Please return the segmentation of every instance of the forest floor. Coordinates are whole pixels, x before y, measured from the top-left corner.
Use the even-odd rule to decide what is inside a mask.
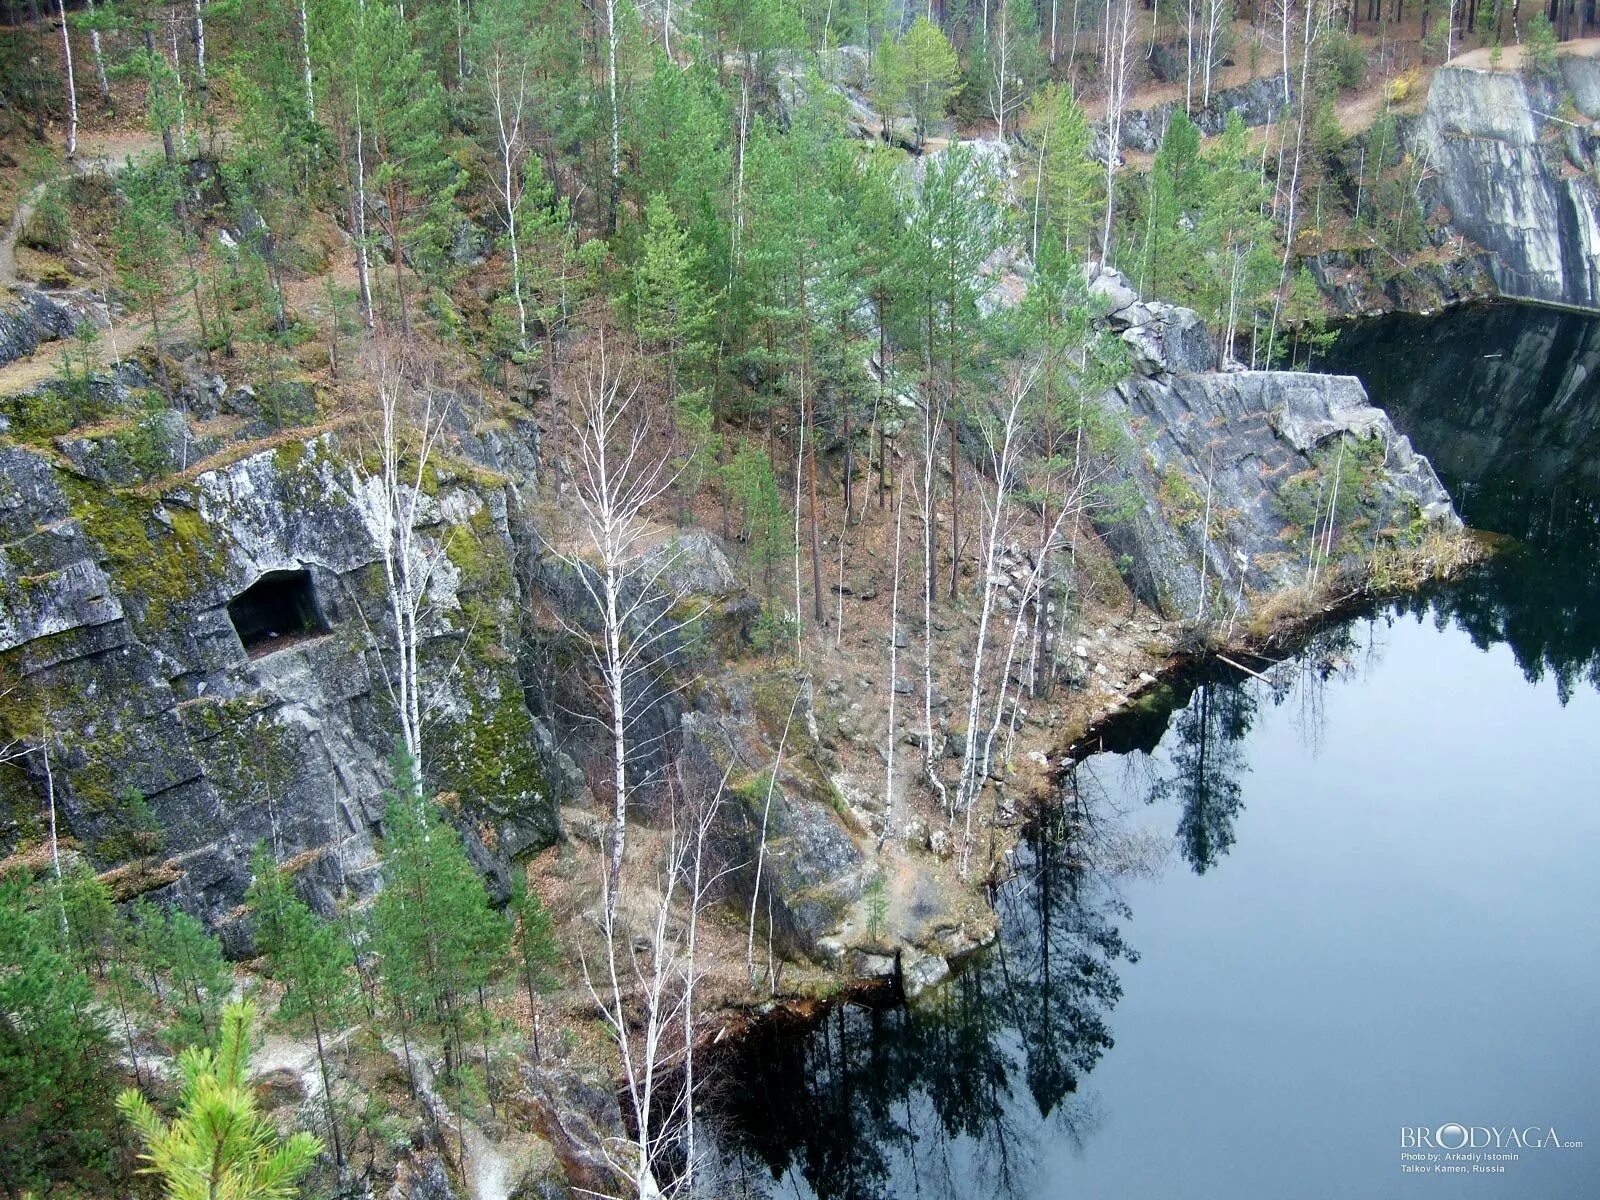
[[[1523,45],[1514,43],[1500,48],[1498,64],[1494,61],[1495,56],[1493,47],[1481,47],[1467,51],[1452,58],[1448,65],[1479,70],[1488,70],[1514,73],[1522,70],[1526,58]],[[1600,37],[1590,37],[1562,42],[1556,47],[1559,55],[1575,57],[1594,57],[1600,54]]]

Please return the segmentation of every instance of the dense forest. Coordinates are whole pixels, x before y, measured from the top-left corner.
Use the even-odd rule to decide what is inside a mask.
[[[767,821],[802,739],[801,691],[762,691],[762,676],[873,674],[887,709],[873,823],[858,832],[881,853],[910,821],[951,888],[975,888],[998,856],[993,781],[1021,758],[1027,715],[1089,688],[1066,645],[1086,613],[1137,608],[1094,530],[1133,503],[1118,466],[1138,451],[1098,401],[1133,372],[1128,345],[1104,326],[1107,286],[1197,312],[1224,368],[1298,368],[1325,339],[1334,307],[1305,260],[1354,247],[1403,268],[1432,251],[1419,161],[1401,136],[1432,67],[1471,46],[1550,72],[1558,36],[1582,36],[1588,8],[1558,1],[1548,14],[1483,0],[1070,0],[455,0],[12,1],[0,34],[0,201],[11,211],[0,284],[50,286],[80,303],[67,336],[0,366],[6,440],[66,460],[65,437],[103,437],[94,481],[141,506],[251,452],[309,461],[335,444],[382,553],[356,610],[385,682],[378,888],[352,885],[328,902],[295,886],[307,861],[264,839],[225,934],[153,894],[174,881],[164,827],[137,786],[103,781],[112,814],[93,844],[58,827],[57,792],[93,769],[30,658],[0,655],[5,768],[38,794],[0,861],[0,1194],[267,1198],[293,1195],[508,1196],[501,1145],[517,1143],[520,1175],[616,1195],[733,1195],[698,1141],[697,1063],[709,1013],[838,983],[775,952]],[[521,568],[433,530],[450,490],[503,486],[470,447],[528,425],[554,482],[529,493],[543,559],[571,588],[543,619],[541,670],[582,676],[591,831],[556,868],[496,878],[462,812],[511,787],[492,744],[462,745],[438,686],[520,653],[473,586]],[[730,618],[706,597],[738,586],[752,598],[740,619],[769,759],[688,772],[655,764],[649,710],[705,669]],[[1281,507],[1311,587],[1344,547],[1377,552],[1363,504],[1381,461],[1342,442]],[[68,493],[155,624],[180,603],[151,537],[175,537],[196,573],[219,555],[189,507],[130,524],[77,481]],[[551,1164],[542,1113],[581,1110],[575,1063],[601,1064],[601,1149]],[[1191,647],[1232,636],[1248,614],[1201,566],[1199,605],[1182,622]],[[1212,536],[1211,483],[1168,471],[1161,492],[1170,517]],[[733,584],[711,588],[672,538],[697,529],[733,548]],[[869,869],[859,902],[864,942],[888,942],[893,868]],[[432,656],[441,578],[462,595],[455,660]],[[249,418],[195,407],[211,378],[250,396]],[[743,858],[718,841],[727,804],[759,830]],[[286,1107],[264,1094],[263,1070],[295,1096]],[[1160,656],[1130,648],[1128,679]],[[926,795],[896,813],[909,776]]]

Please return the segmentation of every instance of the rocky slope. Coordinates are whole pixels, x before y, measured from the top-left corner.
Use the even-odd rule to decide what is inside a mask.
[[[1302,586],[1314,555],[1359,564],[1380,546],[1416,547],[1430,526],[1454,531],[1461,523],[1431,466],[1371,403],[1357,378],[1300,372],[1219,370],[1211,335],[1190,310],[1137,301],[1121,277],[1101,276],[1093,286],[1108,307],[1107,320],[1134,352],[1135,374],[1109,397],[1133,447],[1126,470],[1132,510],[1102,521],[1102,534],[1125,558],[1125,573],[1139,597],[1168,618],[1234,625],[1270,596]],[[1342,499],[1333,491],[1336,477],[1347,491]]]
[[[335,431],[232,444],[216,457],[159,484],[139,481],[140,467],[173,470],[205,451],[171,409],[149,419],[150,379],[126,365],[73,401],[93,408],[97,424],[56,433],[67,384],[7,399],[6,441],[0,448],[0,656],[10,689],[4,710],[7,738],[36,747],[42,730],[53,731],[58,754],[48,776],[38,752],[23,760],[26,782],[10,771],[0,817],[0,845],[8,849],[38,834],[47,784],[69,832],[100,869],[116,869],[120,896],[148,892],[190,908],[239,946],[235,911],[249,882],[248,857],[260,841],[297,866],[306,892],[327,911],[345,886],[359,895],[376,886],[373,848],[394,727],[385,671],[389,621],[380,562],[379,501],[349,434]],[[474,855],[503,888],[507,860],[556,836],[556,803],[537,753],[540,732],[525,705],[516,667],[515,491],[493,465],[528,471],[526,448],[492,435],[467,439],[480,461],[442,466],[423,504],[424,539],[446,551],[433,575],[423,660],[434,684],[433,784],[474,801],[459,815]],[[262,397],[201,380],[186,399],[192,416],[262,412]]]

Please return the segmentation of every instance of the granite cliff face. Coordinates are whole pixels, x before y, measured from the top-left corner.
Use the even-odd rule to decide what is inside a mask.
[[[1102,276],[1092,285],[1108,308],[1106,319],[1132,350],[1136,370],[1105,399],[1122,423],[1130,449],[1126,469],[1130,511],[1101,521],[1102,536],[1123,556],[1124,574],[1139,597],[1169,619],[1230,623],[1247,617],[1256,600],[1303,584],[1312,558],[1330,557],[1336,566],[1354,566],[1379,547],[1415,545],[1430,524],[1458,529],[1460,521],[1426,457],[1418,455],[1353,377],[1298,372],[1219,370],[1210,334],[1193,311],[1135,300],[1121,277]]]
[[[1553,78],[1449,65],[1435,72],[1424,112],[1412,135],[1413,148],[1431,165],[1430,199],[1447,210],[1451,227],[1482,249],[1484,264],[1501,296],[1600,309],[1600,189],[1595,180],[1596,147],[1600,144],[1600,131],[1568,119],[1564,112],[1590,120],[1600,118],[1600,61],[1590,57],[1561,56]]]
[[[50,730],[54,761],[35,751],[24,758],[25,779],[10,772],[0,811],[0,846],[8,848],[36,833],[50,792],[65,828],[98,868],[116,870],[118,895],[146,894],[183,905],[242,948],[237,908],[249,881],[249,854],[262,841],[298,868],[304,892],[326,909],[346,885],[359,896],[376,887],[374,846],[395,728],[383,661],[389,641],[375,494],[348,434],[297,436],[155,483],[119,483],[108,465],[171,456],[171,422],[143,421],[114,433],[45,435],[25,422],[50,409],[49,390],[11,402],[13,439],[0,452],[0,657],[7,676],[7,740],[35,748]],[[526,454],[512,440],[466,435],[474,459],[442,464],[422,500],[424,538],[445,551],[432,575],[422,657],[436,714],[428,749],[431,788],[472,798],[457,814],[471,854],[503,888],[507,858],[557,836],[556,797],[547,785],[536,726],[517,675],[516,493],[498,467]],[[100,398],[108,413],[139,411],[145,378],[122,368]]]

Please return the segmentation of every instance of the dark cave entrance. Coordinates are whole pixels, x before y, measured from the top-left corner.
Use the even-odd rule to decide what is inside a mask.
[[[247,653],[253,658],[329,631],[317,604],[310,572],[303,570],[269,571],[228,604],[229,617]]]

